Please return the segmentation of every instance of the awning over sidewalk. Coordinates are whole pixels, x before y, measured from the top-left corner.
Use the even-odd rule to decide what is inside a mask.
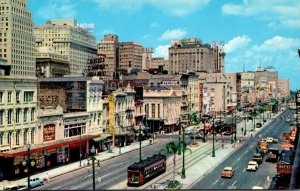
[[[94,142],[99,142],[104,140],[111,136],[110,134],[102,134],[98,137],[93,139]]]

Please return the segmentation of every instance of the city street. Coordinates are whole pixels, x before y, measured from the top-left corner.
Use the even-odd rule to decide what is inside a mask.
[[[199,189],[209,189],[214,188],[218,189],[225,188],[251,188],[255,185],[260,185],[267,184],[267,175],[271,178],[275,173],[275,164],[264,162],[259,166],[258,172],[247,172],[245,169],[252,156],[255,152],[255,148],[259,139],[257,136],[250,138],[249,134],[251,129],[251,121],[247,122],[248,129],[247,130],[248,136],[244,137],[240,129],[244,123],[242,120],[238,125],[238,132],[237,137],[242,139],[243,143],[241,147],[238,149],[204,177],[197,183],[192,186],[192,188]],[[96,167],[96,189],[129,189],[126,184],[127,182],[127,167],[135,161],[139,161],[139,150],[136,150],[108,160],[106,160],[101,162],[101,167]],[[37,188],[38,190],[45,189],[51,190],[70,189],[91,189],[92,183],[92,171],[91,167],[87,167],[51,179],[50,183],[49,183]],[[212,136],[211,135],[206,143],[202,143],[202,140],[198,140],[200,146],[192,149],[193,151],[192,155],[186,155],[186,169],[190,168],[198,162],[208,156],[211,155]],[[279,138],[283,132],[287,132],[291,127],[285,121],[280,118],[276,118],[264,127],[261,132],[264,137],[271,136],[275,138]],[[160,150],[167,143],[171,140],[177,140],[179,135],[161,135],[158,137],[159,143],[146,147],[142,149],[142,157],[144,158],[152,155]],[[172,159],[170,156],[167,162],[168,168],[167,172],[142,186],[138,189],[149,188],[153,185],[168,181],[172,173]],[[220,179],[220,173],[225,166],[233,166],[236,170],[236,175],[231,179]],[[231,147],[230,140],[231,136],[223,136],[227,147]],[[177,156],[177,171],[180,171],[181,167],[181,156]],[[221,150],[221,141],[216,142],[216,154]],[[292,116],[292,111],[286,111],[281,115]],[[186,139],[190,144],[191,140],[188,135]],[[253,178],[250,181],[248,178],[249,176]]]
[[[213,170],[204,177],[198,182],[192,186],[192,189],[250,189],[254,186],[266,186],[274,175],[276,174],[276,163],[270,163],[265,161],[261,164],[256,172],[250,172],[246,171],[247,166],[248,162],[252,159],[253,154],[255,153],[255,149],[259,140],[258,135],[252,138],[244,139],[244,144],[235,152],[223,162],[219,165]],[[267,137],[280,138],[283,132],[288,132],[293,127],[287,123],[279,117],[278,117],[264,128],[261,132],[263,137]],[[223,168],[227,166],[231,166],[236,170],[236,174],[230,179],[225,179],[220,177]],[[292,117],[293,111],[289,110],[283,113],[282,115]],[[267,159],[266,155],[264,159]]]

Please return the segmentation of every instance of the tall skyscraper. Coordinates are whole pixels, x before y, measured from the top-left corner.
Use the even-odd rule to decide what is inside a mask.
[[[189,38],[181,40],[176,40],[172,41],[172,45],[169,49],[169,61],[170,73],[174,74],[175,73],[183,73],[201,71],[206,71],[209,73],[215,72],[215,68],[213,64],[213,58],[212,49],[210,45],[208,44],[203,44],[201,40],[197,38]]]
[[[35,39],[33,33],[33,26],[31,13],[27,9],[27,0],[0,0],[1,5],[0,14],[0,58],[7,60],[7,64],[11,64],[11,76],[28,77],[35,77],[36,66],[35,59]]]
[[[141,44],[140,43],[132,42],[123,42],[119,43],[119,68],[120,70],[129,72],[133,70],[133,69],[137,70],[142,71],[142,62],[143,48]]]
[[[104,40],[99,41],[97,45],[98,45],[98,48],[97,52],[100,56],[100,54],[104,54],[105,56],[105,61],[104,66],[105,66],[104,70],[107,76],[113,76],[113,74],[116,70],[116,68],[118,65],[118,35],[108,34],[104,36]]]
[[[58,20],[52,20],[45,23],[44,25],[35,27],[34,32],[36,39],[36,47],[49,47],[53,48],[54,52],[62,55],[67,56],[69,64],[70,74],[81,74],[87,70],[88,62],[91,59],[97,58],[96,57],[97,52],[95,36],[91,34],[86,30],[82,28],[77,26],[77,21],[74,19],[60,19]]]
[[[224,73],[224,58],[225,56],[224,47],[223,43],[219,42],[214,42],[211,44],[213,57],[214,71],[216,73]]]

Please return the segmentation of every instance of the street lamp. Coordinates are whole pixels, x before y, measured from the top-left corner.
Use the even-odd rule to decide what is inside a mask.
[[[179,134],[178,138],[179,144],[181,141],[181,136],[180,138],[181,134],[181,121],[180,116],[177,123],[177,124],[179,128],[178,132],[179,130]],[[181,155],[181,151],[179,148],[178,155]]]
[[[233,119],[234,121],[233,116],[233,112],[235,111],[232,111],[231,116],[232,120],[231,129],[232,138],[231,136],[231,143],[232,145],[234,141],[233,132],[234,123]]]
[[[95,162],[97,162],[97,167],[100,167],[100,161],[98,158],[97,160],[95,156],[96,154],[96,150],[94,146],[92,146],[92,148],[90,150],[90,158],[88,160],[88,165],[90,165],[89,162],[91,159],[92,163],[92,170],[93,186],[93,190],[95,190]]]
[[[139,147],[140,145],[139,152],[140,150],[139,154],[140,162],[142,161],[142,156],[141,151],[142,147],[141,134],[141,122],[139,125]]]
[[[29,144],[26,145],[27,151],[27,162],[26,160],[22,161],[22,165],[25,167],[26,166],[25,172],[26,170],[27,174],[27,179],[28,185],[27,189],[30,190],[30,168],[34,166],[35,165],[35,161],[34,160],[30,162],[30,151],[31,145]]]
[[[120,141],[121,137],[121,128],[120,121],[120,117],[117,113],[116,116],[116,117],[119,130],[118,140],[119,144],[119,154],[121,154],[121,139]]]
[[[235,122],[234,120],[235,124],[235,133],[234,140],[236,141],[237,127],[237,122],[236,113],[237,113],[236,106],[234,111],[235,113]]]
[[[214,125],[215,127],[214,120],[214,116],[212,116],[213,122],[212,126],[213,130],[212,128],[213,132],[213,146],[212,153],[212,157],[215,157],[215,144],[214,146],[215,138],[215,133],[214,129],[215,131]]]
[[[182,160],[183,158],[182,163],[182,174],[181,178],[184,179],[186,178],[185,169],[185,149],[183,149],[183,156]],[[186,125],[184,125],[186,124],[182,125],[183,137],[183,142],[185,145],[185,131]]]

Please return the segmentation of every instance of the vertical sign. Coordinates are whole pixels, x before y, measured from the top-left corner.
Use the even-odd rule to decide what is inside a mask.
[[[115,127],[114,129],[115,123],[115,97],[113,95],[109,95],[108,97],[109,107],[109,134],[113,136],[114,134],[115,136]]]
[[[296,118],[297,122],[296,120],[297,128],[299,128],[300,124],[300,90],[297,90],[296,95]]]
[[[199,83],[199,112],[202,113],[203,103],[203,83]]]

